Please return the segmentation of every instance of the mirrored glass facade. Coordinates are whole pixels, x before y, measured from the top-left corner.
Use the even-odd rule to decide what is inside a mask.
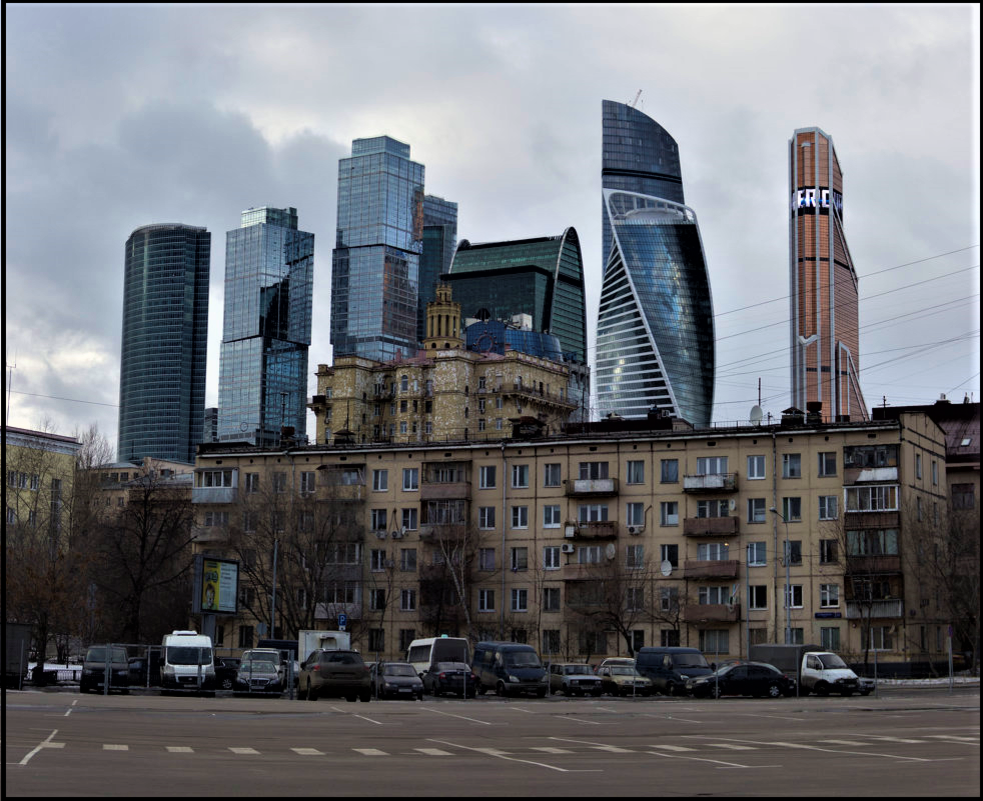
[[[604,189],[604,198],[614,242],[602,285],[598,317],[595,380],[600,415],[616,414],[626,418],[644,417],[652,410],[663,410],[698,427],[709,426],[712,414],[715,356],[713,312],[706,263],[695,213],[689,207],[640,194]]]
[[[158,224],[137,228],[126,241],[121,355],[118,460],[139,461],[145,458],[194,463],[196,445],[202,440],[207,354],[208,299],[211,237],[205,228],[179,224]]]
[[[410,147],[387,136],[353,141],[351,157],[339,160],[338,217],[335,248],[332,255],[331,338],[334,356],[355,355],[382,361],[393,359],[398,354],[413,355],[419,347],[417,337],[420,257],[423,246],[424,166],[410,160]]]
[[[311,334],[314,234],[298,230],[297,210],[266,207],[242,212],[242,226],[227,233],[224,320],[220,362],[218,430],[219,441],[246,441],[264,448],[279,445],[282,426],[292,426],[301,440],[306,434],[307,368]]]
[[[789,143],[790,197],[790,290],[791,406],[808,412],[810,404],[820,404],[824,420],[869,420],[869,414],[859,382],[859,325],[858,280],[847,243],[843,225],[843,177],[832,139],[816,127],[796,130]]]
[[[442,274],[449,272],[457,241],[458,204],[433,195],[425,195],[423,207],[424,222],[423,233],[423,246],[420,260],[419,283],[419,297],[417,315],[417,339],[421,341],[426,338],[426,304],[436,299],[436,288]]]

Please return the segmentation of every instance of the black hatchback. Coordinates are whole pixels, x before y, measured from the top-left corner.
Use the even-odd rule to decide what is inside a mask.
[[[795,680],[787,676],[772,665],[756,662],[742,662],[723,666],[712,674],[691,679],[686,683],[687,690],[696,697],[720,697],[726,695],[744,695],[776,698],[795,694]]]
[[[453,693],[462,697],[474,697],[477,693],[477,678],[467,664],[458,662],[440,662],[432,664],[423,677],[424,690],[436,696],[446,693]]]

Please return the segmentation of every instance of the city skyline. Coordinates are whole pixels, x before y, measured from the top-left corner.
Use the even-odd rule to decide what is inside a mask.
[[[597,211],[600,165],[597,101],[615,97],[659,121],[680,144],[687,204],[698,211],[713,292],[717,355],[714,421],[745,421],[760,392],[765,413],[778,414],[790,401],[788,346],[788,134],[809,124],[831,132],[848,173],[850,250],[859,275],[861,386],[870,405],[931,403],[942,393],[979,398],[979,203],[978,8],[973,6],[842,7],[820,20],[802,8],[632,7],[613,17],[600,6],[442,9],[412,6],[294,7],[290,23],[278,10],[257,7],[231,22],[223,6],[199,6],[192,29],[178,6],[13,6],[7,7],[6,134],[6,341],[11,425],[70,433],[94,423],[112,440],[116,435],[122,295],[118,246],[132,230],[153,221],[177,219],[223,232],[237,225],[237,210],[264,204],[299,207],[317,242],[310,365],[330,361],[328,252],[335,242],[337,167],[354,138],[387,135],[412,145],[414,160],[427,166],[427,190],[459,203],[458,237],[480,242],[530,238],[575,226],[583,245],[589,326],[596,314],[603,257]],[[223,292],[221,271],[212,271],[205,405],[216,406]],[[824,80],[806,81],[797,76],[803,45],[818,36],[826,40]],[[383,44],[389,35],[415,37],[422,59],[407,59]],[[139,34],[150,26],[158,33],[150,47]],[[52,221],[43,237],[33,234],[39,219]],[[221,243],[212,241],[213,261],[222,259]],[[683,65],[666,80],[668,63]]]

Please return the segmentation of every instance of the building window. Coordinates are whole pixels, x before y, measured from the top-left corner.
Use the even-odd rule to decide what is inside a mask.
[[[661,461],[661,470],[660,479],[661,483],[678,483],[679,479],[678,474],[678,459],[665,459]]]
[[[644,546],[640,544],[627,545],[625,549],[626,561],[625,565],[627,569],[640,569],[644,567]]]
[[[407,531],[418,529],[418,509],[414,507],[415,508],[406,508],[402,509],[402,528]]]
[[[764,566],[767,564],[766,555],[766,542],[754,542],[748,543],[747,550],[748,566]]]
[[[596,564],[601,562],[602,554],[602,547],[597,545],[592,546],[578,546],[577,551],[577,564]]]
[[[373,471],[373,491],[388,491],[388,469],[377,469]]]
[[[287,477],[285,472],[274,472],[272,475],[273,492],[279,494],[285,493],[287,488]]]
[[[626,587],[625,602],[626,611],[632,612],[644,609],[644,587]]]
[[[493,465],[479,466],[479,489],[492,489],[496,488],[496,466]]]
[[[545,505],[543,508],[543,528],[559,528],[562,522],[561,517],[561,507],[558,505]]]
[[[523,529],[528,528],[528,506],[513,506],[511,509],[511,529]]]
[[[369,590],[370,611],[379,611],[384,610],[386,605],[385,601],[386,595],[386,590],[374,588]]]
[[[627,473],[626,480],[628,484],[644,484],[645,480],[644,461],[638,460],[629,460],[627,463]]]
[[[495,529],[495,507],[491,506],[486,507],[479,507],[478,512],[479,528],[484,529]]]
[[[678,502],[660,502],[660,522],[662,526],[675,526],[679,524],[678,506]]]
[[[728,457],[724,456],[716,456],[712,457],[697,457],[697,475],[715,475],[726,474],[728,471]]]
[[[316,489],[316,473],[312,471],[304,471],[300,473],[300,490],[302,494],[307,495],[313,494]]]
[[[786,522],[801,521],[801,497],[783,497],[783,516]]]
[[[544,464],[544,487],[558,487],[562,485],[561,468],[561,464],[557,463]]]
[[[385,650],[385,630],[381,628],[373,628],[369,630],[369,652],[379,653]]]
[[[543,566],[545,570],[558,570],[561,566],[560,558],[561,550],[559,546],[545,546],[543,549]]]
[[[644,503],[636,502],[627,503],[626,512],[626,524],[630,526],[643,526],[645,522],[644,515]]]
[[[786,607],[793,608],[803,608],[803,600],[802,585],[794,585],[785,585],[785,593]]]
[[[403,468],[403,491],[415,491],[419,489],[419,468]]]
[[[479,570],[486,571],[491,571],[495,570],[495,548],[479,548]]]
[[[561,645],[560,630],[547,629],[542,631],[542,653],[550,655],[560,653]]]
[[[512,488],[528,488],[529,484],[529,465],[512,465]]]
[[[660,562],[668,562],[670,566],[674,569],[678,568],[679,563],[678,554],[678,544],[662,544],[660,547]]]
[[[838,516],[838,496],[834,495],[818,497],[819,520],[836,520]]]
[[[716,518],[729,516],[729,500],[702,500],[697,502],[697,518]]]
[[[933,460],[932,463],[932,485],[937,486],[939,482],[939,476],[938,465],[937,461]]]
[[[894,529],[874,529],[870,530],[853,531],[848,529],[846,543],[848,556],[873,556],[888,555],[895,556],[899,555],[898,544],[898,531]]]
[[[245,473],[245,489],[246,493],[251,494],[255,493],[259,491],[260,477],[260,473]]]
[[[680,633],[678,629],[664,629],[660,631],[660,645],[663,647],[680,647]]]
[[[752,610],[763,610],[767,609],[767,585],[753,585],[749,587],[749,608]]]
[[[608,506],[605,504],[583,504],[578,506],[578,519],[580,523],[603,522],[608,520]]]
[[[697,545],[697,561],[727,561],[729,554],[729,547],[727,543],[713,542],[715,543],[701,543]]]
[[[542,607],[544,612],[556,612],[560,611],[560,587],[543,587],[543,598]]]
[[[765,471],[765,455],[753,455],[747,457],[747,479],[752,480],[762,480],[766,478]]]
[[[528,570],[528,551],[527,547],[514,547],[510,549],[510,565],[512,572]]]
[[[838,561],[838,547],[836,539],[824,539],[819,542],[820,554],[820,564],[832,564]]]
[[[240,625],[238,631],[238,648],[252,648],[254,643],[254,626]]]
[[[793,565],[802,565],[802,555],[801,540],[795,540],[793,541],[786,541],[786,552],[788,560],[788,564]]]
[[[401,629],[399,636],[399,651],[405,654],[408,650],[411,643],[416,637],[416,629]]]
[[[916,478],[921,479],[922,477],[922,454],[915,454],[915,468]]]
[[[479,589],[478,594],[478,612],[491,612],[495,611],[495,591],[492,589]]]
[[[371,531],[385,531],[387,527],[388,513],[387,509],[371,509]]]
[[[889,651],[893,650],[893,635],[890,626],[872,626],[870,632],[870,645],[872,650],[881,651]]]
[[[748,498],[748,508],[747,523],[762,523],[766,522],[766,498]]]
[[[821,635],[820,640],[820,644],[824,650],[830,650],[836,652],[840,651],[840,631],[839,627],[821,627],[820,630]]]
[[[579,462],[579,478],[582,480],[593,480],[606,479],[609,477],[608,470],[608,462]]]
[[[527,612],[528,590],[524,588],[513,588],[511,591],[511,612]]]
[[[801,454],[783,454],[783,478],[801,478]]]
[[[835,584],[820,584],[820,608],[830,608],[839,606],[839,585]]]
[[[837,475],[836,456],[836,452],[818,452],[818,473],[819,477],[830,477]]]
[[[726,586],[701,586],[698,591],[698,601],[699,605],[721,605],[730,603],[731,593],[731,588]]]
[[[726,630],[712,630],[708,629],[700,631],[699,640],[699,648],[702,653],[716,655],[729,653],[729,632]]]
[[[417,553],[416,549],[401,549],[401,553],[400,570],[410,572],[416,571],[417,567]]]
[[[401,589],[401,600],[400,607],[401,611],[416,611],[416,589]]]
[[[382,549],[371,549],[370,554],[370,569],[374,572],[382,572],[386,567],[386,552]]]
[[[855,486],[846,488],[846,512],[881,511],[898,511],[897,493],[898,485],[883,485],[881,486]]]

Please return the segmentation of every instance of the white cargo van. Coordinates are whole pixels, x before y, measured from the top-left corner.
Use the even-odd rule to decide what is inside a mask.
[[[161,681],[162,692],[172,691],[215,692],[215,674],[213,650],[211,638],[190,630],[176,630],[163,637],[162,646]]]

